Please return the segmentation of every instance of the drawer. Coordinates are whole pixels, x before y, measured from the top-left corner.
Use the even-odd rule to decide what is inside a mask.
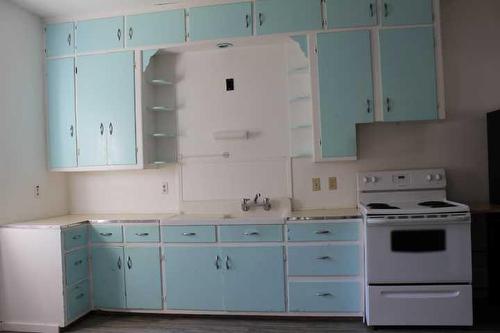
[[[372,326],[401,325],[410,325],[414,326],[421,325],[435,326],[439,325],[454,326],[471,326],[473,322],[472,313],[472,287],[469,285],[435,285],[421,286],[369,286],[367,298],[367,314],[368,324]]]
[[[90,311],[89,281],[85,280],[78,284],[73,286],[66,289],[66,312],[67,324]]]
[[[239,225],[227,226],[228,225],[219,227],[220,233],[220,242],[270,242],[275,241],[279,242],[283,241],[283,230],[281,225]]]
[[[354,276],[359,274],[360,270],[359,246],[355,245],[331,245],[329,246],[288,246],[288,271],[290,276]]]
[[[83,279],[87,278],[89,273],[88,268],[88,252],[87,248],[83,248],[66,254],[65,259],[66,285],[71,285]]]
[[[160,241],[159,229],[159,225],[148,225],[140,226],[134,225],[132,226],[124,226],[124,237],[126,242],[133,243],[154,243]]]
[[[292,312],[361,312],[361,284],[358,282],[289,282],[289,310]]]
[[[86,245],[88,241],[88,225],[82,225],[67,229],[63,231],[64,248],[67,251],[72,250],[72,249]]]
[[[359,237],[359,221],[355,220],[350,220],[354,222],[347,222],[315,223],[293,224],[288,224],[288,240],[291,241],[356,241]]]
[[[163,226],[162,229],[163,242],[180,243],[194,243],[201,242],[210,243],[216,241],[215,226]]]
[[[94,243],[119,243],[123,242],[122,226],[116,225],[91,225],[91,241]]]

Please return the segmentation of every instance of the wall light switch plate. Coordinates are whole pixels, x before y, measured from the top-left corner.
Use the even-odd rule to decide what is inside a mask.
[[[166,195],[166,193],[167,195],[169,190],[168,186],[168,182],[164,182],[163,184],[162,182],[162,194]]]
[[[40,185],[35,185],[34,188],[34,197],[37,199],[41,198],[40,197]]]
[[[337,190],[337,178],[335,177],[329,177],[329,189],[330,191]]]
[[[319,178],[312,178],[312,191],[317,192],[317,191],[321,191],[321,179]]]

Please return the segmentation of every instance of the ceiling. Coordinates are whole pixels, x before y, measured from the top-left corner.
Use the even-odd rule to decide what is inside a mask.
[[[10,0],[10,1],[47,20],[53,20],[73,18],[95,17],[115,14],[123,14],[144,11],[149,11],[161,8],[165,8],[175,7],[175,4],[182,4],[194,2],[198,0]]]

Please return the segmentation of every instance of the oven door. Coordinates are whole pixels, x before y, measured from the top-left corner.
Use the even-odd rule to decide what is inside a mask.
[[[470,221],[456,220],[423,220],[413,223],[408,221],[399,223],[395,221],[384,223],[370,223],[369,217],[366,221],[366,268],[367,280],[369,284],[413,284],[436,283],[468,283],[472,280],[471,263],[471,248]]]

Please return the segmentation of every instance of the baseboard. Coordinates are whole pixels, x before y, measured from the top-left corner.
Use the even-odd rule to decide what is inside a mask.
[[[44,324],[32,324],[12,322],[2,322],[0,325],[0,331],[21,332],[28,332],[51,333],[59,333],[60,329],[58,325]]]

